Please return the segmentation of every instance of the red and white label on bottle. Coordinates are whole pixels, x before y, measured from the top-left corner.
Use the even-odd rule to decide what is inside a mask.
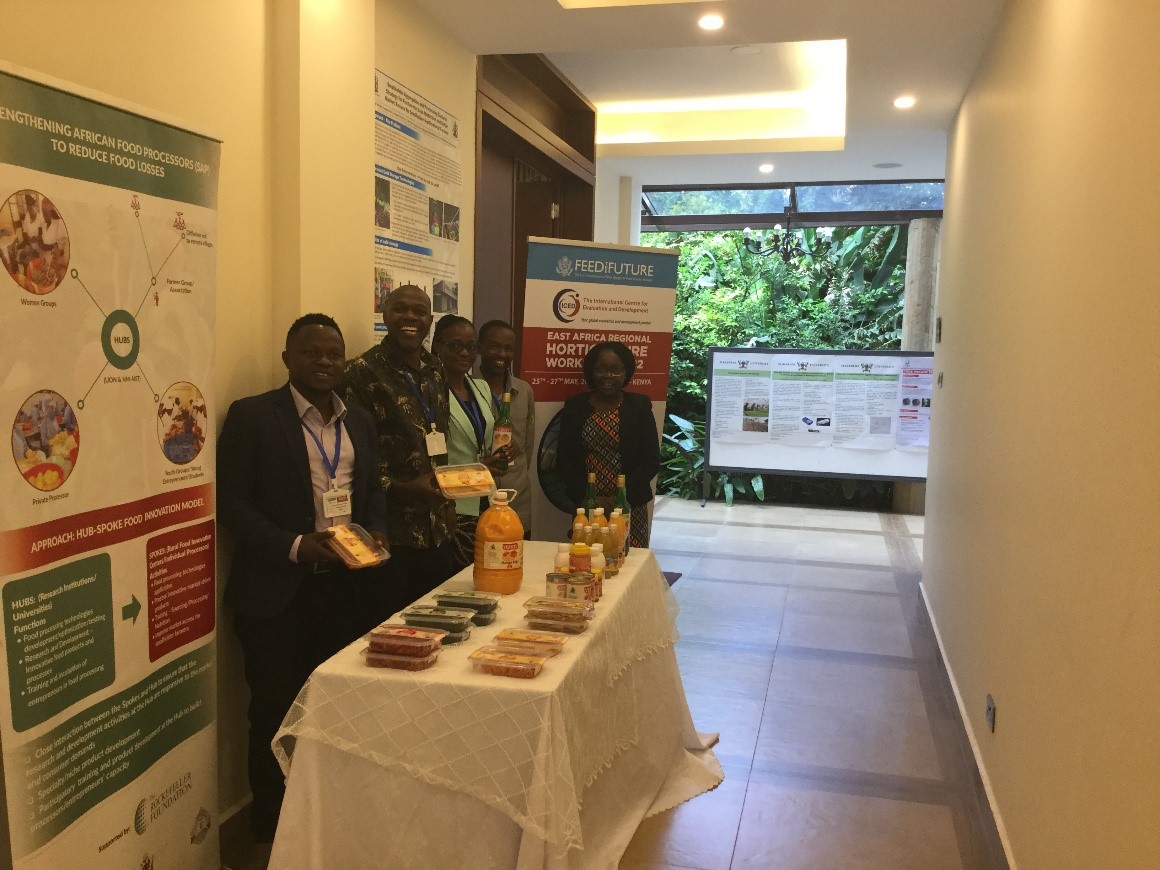
[[[512,542],[484,542],[483,553],[483,565],[485,569],[512,570],[522,569],[524,540]]]

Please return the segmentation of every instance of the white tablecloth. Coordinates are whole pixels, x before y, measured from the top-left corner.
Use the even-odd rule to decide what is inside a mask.
[[[303,689],[274,741],[275,750],[287,775],[287,790],[270,866],[274,868],[404,867],[614,868],[641,820],[719,785],[724,775],[705,738],[693,728],[674,655],[676,603],[650,551],[634,550],[621,574],[605,582],[605,593],[587,633],[572,638],[536,679],[522,680],[474,673],[466,656],[502,628],[524,626],[522,601],[542,593],[556,545],[532,541],[526,545],[524,587],[503,599],[496,624],[476,629],[465,644],[444,648],[435,667],[418,673],[366,668],[357,642],[322,665]],[[470,568],[446,583],[444,589],[471,589]]]

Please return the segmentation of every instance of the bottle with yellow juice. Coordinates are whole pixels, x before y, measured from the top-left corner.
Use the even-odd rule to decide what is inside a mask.
[[[475,590],[507,594],[512,594],[519,590],[523,577],[523,558],[524,530],[518,516],[510,506],[510,490],[498,490],[492,497],[492,504],[479,518],[476,529],[473,580]]]

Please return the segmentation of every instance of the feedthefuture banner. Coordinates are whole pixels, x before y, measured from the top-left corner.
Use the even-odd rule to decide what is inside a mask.
[[[586,388],[580,363],[591,345],[604,341],[619,341],[630,347],[638,363],[629,390],[645,394],[663,406],[667,393],[678,257],[676,252],[660,249],[605,246],[548,239],[530,239],[522,348],[522,377],[532,386],[537,402],[560,402]]]
[[[3,624],[0,736],[13,867],[23,868],[100,867],[219,867],[216,831],[214,401],[210,388],[214,345],[216,210],[220,142],[0,69],[0,339],[8,362],[0,387],[0,416],[10,428],[11,451],[0,459],[0,572]]]
[[[651,399],[659,433],[663,429],[671,352],[678,256],[675,250],[621,246],[530,237],[521,352],[521,375],[531,386],[536,400],[537,444],[548,429],[568,397],[586,390],[581,361],[592,345],[605,341],[618,341],[631,348],[638,365],[627,390],[645,394]],[[534,536],[553,540],[561,513],[538,491],[534,509]]]

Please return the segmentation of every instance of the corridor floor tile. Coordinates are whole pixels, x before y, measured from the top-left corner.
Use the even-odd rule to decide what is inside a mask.
[[[958,870],[962,868],[951,811],[943,806],[774,785],[750,781],[731,868],[759,870],[818,870],[822,868],[856,868],[860,870]]]

